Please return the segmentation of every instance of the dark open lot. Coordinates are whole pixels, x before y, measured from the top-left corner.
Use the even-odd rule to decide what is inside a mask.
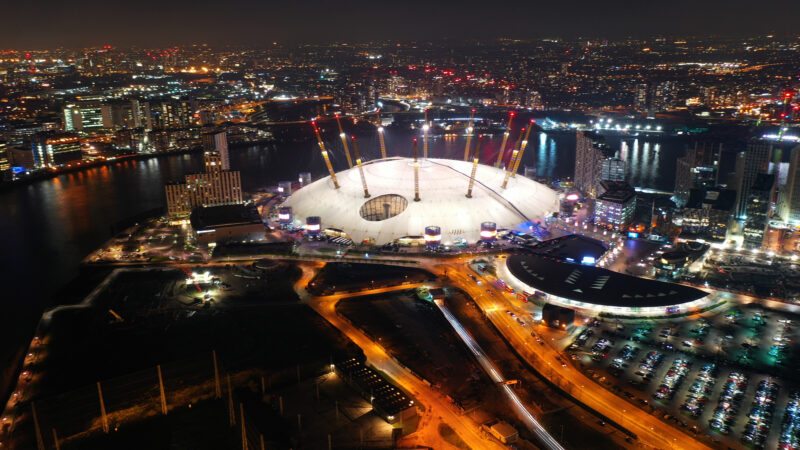
[[[168,362],[194,358],[207,358],[214,349],[228,367],[283,367],[315,361],[329,362],[331,354],[344,350],[349,341],[308,307],[295,303],[296,297],[291,289],[291,279],[275,280],[252,292],[244,288],[219,303],[205,308],[194,305],[185,305],[177,300],[166,300],[168,287],[185,279],[186,275],[177,270],[122,273],[98,298],[95,307],[61,312],[52,323],[46,357],[41,368],[44,373],[41,385],[42,395],[59,392]],[[124,319],[116,322],[108,309],[112,309]],[[262,281],[243,279],[243,283]],[[281,291],[292,295],[280,296]]]
[[[450,326],[432,303],[418,299],[413,290],[391,294],[387,294],[343,300],[337,304],[337,311],[370,335],[379,340],[386,349],[404,364],[432,383],[441,385],[441,390],[466,407],[480,397],[480,392],[486,388],[489,381],[471,357],[465,350]]]
[[[399,284],[405,282],[417,282],[434,279],[433,275],[425,270],[374,264],[328,263],[309,284],[309,290],[316,295],[324,295],[336,292],[349,291],[366,288]]]
[[[110,435],[96,434],[88,438],[65,443],[60,446],[65,450],[103,450],[107,449],[128,450],[146,449],[157,450],[204,450],[233,449],[241,446],[239,429],[228,427],[228,417],[223,401],[207,401],[189,408],[173,411],[167,416],[155,416],[120,429]]]

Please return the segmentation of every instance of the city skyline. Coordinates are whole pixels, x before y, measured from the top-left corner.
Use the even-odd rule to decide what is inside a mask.
[[[558,38],[613,39],[628,37],[682,37],[704,35],[741,36],[749,34],[773,34],[790,37],[794,32],[793,18],[800,13],[800,4],[770,0],[759,3],[757,8],[744,0],[701,2],[682,0],[667,2],[598,2],[583,0],[563,5],[556,2],[540,3],[511,0],[495,7],[477,1],[381,3],[362,1],[337,3],[325,2],[238,2],[230,7],[179,0],[167,3],[148,1],[131,4],[85,0],[68,4],[53,2],[44,8],[24,3],[16,4],[14,18],[0,32],[3,48],[37,49],[42,48],[113,45],[166,46],[205,42],[212,45],[266,45],[272,42],[291,44],[306,42],[359,42],[383,40],[482,39],[502,38],[521,39],[552,37]],[[118,27],[121,21],[132,24],[148,24],[140,31],[135,27]]]
[[[0,35],[0,282],[6,289],[0,300],[0,449],[191,448],[195,450],[274,448],[543,448],[554,450],[641,448],[800,449],[800,127],[800,36],[792,27],[800,4],[726,2],[486,3],[240,2],[228,5],[144,1],[136,5],[88,1],[37,8],[20,3]]]

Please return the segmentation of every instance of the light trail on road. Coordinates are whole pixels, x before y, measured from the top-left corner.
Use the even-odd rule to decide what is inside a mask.
[[[471,351],[483,368],[489,375],[492,381],[499,384],[506,381],[494,365],[488,358],[475,340],[463,327],[460,323],[444,305],[436,303],[440,310],[459,336]],[[526,425],[530,431],[534,433],[545,446],[550,449],[564,449],[546,430],[533,416],[516,394],[509,386],[504,385],[501,388],[506,396],[510,401],[517,415]]]

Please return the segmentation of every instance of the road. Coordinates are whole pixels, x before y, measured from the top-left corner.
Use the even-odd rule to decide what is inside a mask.
[[[335,305],[342,299],[353,295],[351,294],[334,295],[322,297],[311,296],[304,288],[313,277],[315,265],[301,264],[303,274],[296,284],[296,291],[300,298],[362,349],[370,365],[385,374],[402,389],[410,394],[426,410],[420,421],[420,427],[417,432],[421,434],[424,445],[440,448],[450,447],[442,439],[438,432],[438,424],[443,423],[452,428],[461,439],[473,449],[500,449],[504,447],[481,432],[479,425],[466,416],[460,415],[441,393],[437,392],[396,361],[379,345],[371,340],[360,330],[341,318],[335,311]],[[366,295],[404,288],[408,289],[407,285],[390,288],[382,288],[359,292],[358,295]]]
[[[641,443],[654,448],[679,448],[683,449],[707,447],[690,436],[636,407],[597,384],[577,369],[568,364],[564,368],[558,358],[567,361],[557,351],[547,345],[539,345],[530,334],[532,325],[522,326],[505,311],[517,312],[524,315],[507,296],[490,287],[495,294],[486,296],[485,287],[492,285],[487,281],[480,288],[467,274],[472,272],[466,263],[453,263],[436,266],[435,274],[446,270],[452,283],[466,292],[522,356],[539,372],[581,402],[636,434]]]
[[[439,302],[435,302],[445,317],[476,358],[481,366],[494,382],[498,384],[502,383],[506,381],[499,371],[491,361],[471,335],[466,331],[460,323],[444,305]],[[564,449],[532,415],[512,389],[506,385],[501,385],[501,390],[509,401],[518,417],[523,421],[530,431],[534,433],[540,441],[549,449]]]

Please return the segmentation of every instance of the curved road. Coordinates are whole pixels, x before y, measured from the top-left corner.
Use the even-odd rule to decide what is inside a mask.
[[[367,295],[396,290],[407,289],[412,286],[406,285],[362,291],[355,294],[347,294],[316,297],[306,292],[305,287],[313,277],[313,268],[308,264],[300,264],[303,274],[296,284],[296,290],[302,301],[309,305],[330,323],[338,329],[362,349],[370,365],[383,372],[404,390],[412,395],[426,410],[420,421],[421,426],[418,433],[425,436],[424,445],[438,444],[434,448],[449,447],[439,435],[436,425],[442,422],[451,427],[462,440],[473,449],[501,449],[506,448],[482,433],[480,426],[467,417],[456,413],[444,396],[434,390],[391,357],[381,346],[371,340],[360,330],[341,318],[335,311],[335,307],[339,300],[356,295]]]
[[[467,274],[472,273],[467,262],[437,265],[435,273],[440,273],[446,269],[452,283],[465,291],[515,348],[534,368],[581,402],[636,434],[640,442],[654,448],[678,448],[682,449],[709,448],[701,442],[662,421],[600,386],[577,369],[568,364],[564,368],[556,358],[560,356],[558,352],[547,345],[537,345],[530,333],[529,327],[523,327],[504,311],[518,311],[512,301],[491,286],[487,279],[480,288]],[[496,294],[489,296],[484,292],[487,287]]]

